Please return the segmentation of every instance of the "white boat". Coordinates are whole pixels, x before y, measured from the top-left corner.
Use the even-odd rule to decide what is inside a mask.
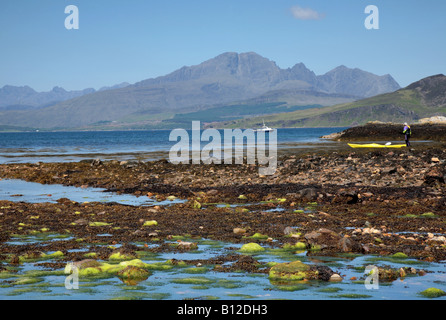
[[[263,124],[262,128],[254,130],[257,132],[270,132],[274,131],[274,129],[269,127],[265,125],[264,121],[263,120]]]

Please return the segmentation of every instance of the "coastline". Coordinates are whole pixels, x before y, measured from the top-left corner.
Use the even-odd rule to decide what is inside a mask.
[[[206,238],[234,243],[253,242],[252,235],[263,234],[274,240],[259,239],[254,241],[280,247],[300,240],[309,247],[315,244],[304,236],[321,229],[331,230],[343,239],[350,239],[354,246],[346,248],[334,243],[318,243],[325,248],[317,254],[336,254],[348,252],[387,255],[403,252],[409,256],[428,261],[446,260],[445,241],[432,241],[431,234],[444,234],[446,222],[445,183],[446,148],[430,146],[396,151],[382,150],[326,150],[304,149],[296,153],[295,148],[280,155],[276,174],[272,176],[259,176],[255,165],[173,165],[166,160],[148,161],[87,161],[62,163],[12,164],[0,164],[1,179],[17,179],[45,184],[59,184],[69,186],[104,188],[108,191],[145,197],[149,196],[161,201],[173,196],[185,202],[167,206],[137,207],[108,203],[76,203],[64,198],[56,204],[32,204],[1,201],[2,207],[8,207],[0,217],[0,223],[5,226],[2,231],[2,242],[8,241],[13,233],[26,234],[28,229],[17,230],[17,224],[23,220],[23,216],[6,214],[12,210],[33,211],[44,219],[37,221],[41,226],[59,232],[68,229],[79,238],[88,238],[93,242],[98,241],[87,227],[69,226],[78,218],[72,212],[87,212],[94,217],[105,211],[100,220],[120,228],[116,230],[104,226],[104,231],[111,234],[110,243],[127,243],[135,241],[152,242],[154,231],[143,227],[141,221],[155,220],[160,224],[155,228],[158,241],[176,235]],[[285,231],[287,227],[297,227],[301,238],[289,237]],[[300,211],[310,203],[314,204],[314,211],[310,214]],[[1,253],[10,254],[11,246],[4,246]],[[60,211],[56,220],[49,214],[55,210]],[[245,234],[233,233],[236,228],[244,228]],[[68,260],[78,260],[75,254],[67,255]],[[374,234],[364,233],[365,228],[376,230]],[[221,208],[215,204],[227,204]],[[53,248],[61,251],[68,248]]]
[[[346,130],[323,137],[324,138],[330,140],[346,142],[369,141],[371,140],[376,141],[404,141],[404,135],[402,134],[404,125],[400,124],[376,122],[370,122],[365,125],[350,128]],[[442,142],[446,141],[446,123],[441,123],[424,122],[420,123],[411,124],[412,132],[411,141],[438,141]]]

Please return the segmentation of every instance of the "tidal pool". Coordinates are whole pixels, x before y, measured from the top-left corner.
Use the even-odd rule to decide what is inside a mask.
[[[142,262],[155,266],[148,269],[152,274],[140,282],[128,283],[113,275],[89,276],[80,276],[78,289],[66,288],[66,281],[70,274],[66,274],[63,268],[52,270],[43,268],[39,263],[46,261],[57,262],[60,257],[48,255],[48,259],[40,259],[36,261],[26,261],[16,267],[8,267],[8,271],[0,272],[0,299],[27,299],[32,300],[47,299],[95,299],[99,300],[110,299],[167,299],[176,300],[189,299],[256,300],[282,299],[301,300],[328,300],[359,299],[382,300],[386,299],[397,300],[409,300],[426,299],[418,293],[432,287],[446,291],[446,276],[444,272],[444,264],[422,262],[412,259],[395,259],[387,257],[352,255],[346,255],[334,257],[316,256],[308,256],[306,251],[298,253],[282,249],[275,249],[264,246],[266,250],[258,254],[250,254],[255,259],[265,265],[274,262],[288,262],[298,260],[308,264],[326,265],[342,276],[343,280],[339,282],[309,281],[283,282],[271,281],[267,273],[229,272],[214,271],[215,265],[171,264],[167,260],[186,261],[211,258],[229,254],[238,254],[239,245],[203,239],[198,241],[198,249],[182,253],[145,253],[138,257]],[[365,267],[370,265],[397,268],[409,266],[426,272],[424,276],[417,275],[409,276],[390,282],[379,282],[377,289],[370,290],[365,287],[366,276],[364,272]],[[16,244],[20,239],[13,239]]]
[[[8,258],[0,263],[5,269],[0,272],[0,299],[39,300],[81,299],[86,300],[130,299],[173,300],[191,299],[252,300],[286,299],[297,300],[338,300],[353,299],[386,300],[410,300],[427,299],[418,293],[433,287],[446,291],[445,262],[430,263],[408,258],[400,258],[345,254],[332,257],[318,256],[316,252],[299,251],[271,247],[267,242],[259,242],[265,250],[259,253],[252,254],[242,253],[238,251],[242,245],[205,239],[190,239],[184,238],[180,240],[197,242],[198,248],[179,253],[165,252],[146,252],[143,248],[155,248],[164,242],[142,243],[133,244],[142,249],[136,257],[146,264],[150,264],[150,274],[146,279],[136,282],[125,282],[114,274],[107,274],[84,276],[79,277],[79,288],[71,288],[66,284],[71,274],[64,272],[68,262],[57,252],[45,252],[43,256],[36,258],[23,258],[18,265],[8,264]],[[153,205],[158,203],[150,198],[106,193],[99,189],[67,187],[56,185],[45,185],[15,180],[0,180],[0,200],[35,202],[54,202],[63,197],[78,202],[110,201],[131,205]],[[260,263],[265,269],[272,264],[299,260],[307,264],[327,266],[342,277],[342,281],[336,282],[312,281],[279,282],[270,280],[268,273],[252,273],[245,271],[223,272],[213,264],[187,263],[196,260],[206,260],[229,255],[249,255]],[[403,267],[410,267],[427,272],[423,275],[409,275],[391,282],[380,281],[376,289],[367,289],[366,284],[367,276],[364,271],[368,265],[396,269]],[[44,233],[12,237],[4,246],[15,246],[37,244],[45,251],[45,244],[55,241],[72,241],[73,237],[69,234]],[[90,254],[91,244],[81,243],[81,247],[73,250]],[[169,263],[172,259],[187,262],[175,264]],[[116,264],[121,262],[106,260],[100,262]],[[175,245],[177,238],[165,242]],[[222,266],[228,266],[232,262],[225,262]],[[176,200],[164,202],[168,205]],[[46,263],[52,264],[52,268],[48,268]],[[108,234],[100,234],[106,239]],[[119,248],[120,244],[115,244],[114,248]],[[104,246],[110,246],[105,241]]]
[[[36,183],[19,180],[9,179],[0,179],[0,200],[16,201],[20,201],[32,203],[40,203],[45,202],[54,203],[61,198],[67,198],[73,201],[80,202],[114,202],[127,205],[138,206],[146,206],[171,204],[181,202],[181,199],[169,200],[159,202],[152,198],[145,196],[138,197],[133,195],[112,193],[100,188],[92,188],[90,187],[84,188],[69,186]]]

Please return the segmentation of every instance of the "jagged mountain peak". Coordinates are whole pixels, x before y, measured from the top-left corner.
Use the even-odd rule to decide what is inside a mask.
[[[354,96],[360,98],[397,90],[400,86],[391,78],[382,77],[357,69],[351,69],[341,66],[322,76],[317,76],[301,62],[296,64],[292,68],[282,69],[273,61],[254,52],[226,52],[196,65],[185,66],[164,76],[141,81],[131,86],[89,93],[92,91],[67,92],[63,95],[54,93],[63,89],[55,89],[48,93],[37,93],[25,98],[15,99],[11,95],[6,106],[15,104],[20,105],[43,106],[40,110],[27,114],[9,114],[3,118],[3,124],[25,126],[49,126],[72,127],[107,121],[119,121],[129,115],[152,115],[166,112],[177,113],[206,108],[212,106],[238,102],[263,96],[268,96],[270,100],[283,94],[292,95],[293,104],[314,103],[314,96],[330,94],[348,96],[348,102]],[[6,101],[0,96],[0,103]]]

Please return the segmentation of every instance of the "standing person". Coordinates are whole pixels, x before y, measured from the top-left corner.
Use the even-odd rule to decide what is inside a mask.
[[[409,147],[411,146],[410,141],[411,134],[411,130],[410,126],[406,123],[404,123],[403,135],[404,134],[405,134],[405,138],[406,146]]]

